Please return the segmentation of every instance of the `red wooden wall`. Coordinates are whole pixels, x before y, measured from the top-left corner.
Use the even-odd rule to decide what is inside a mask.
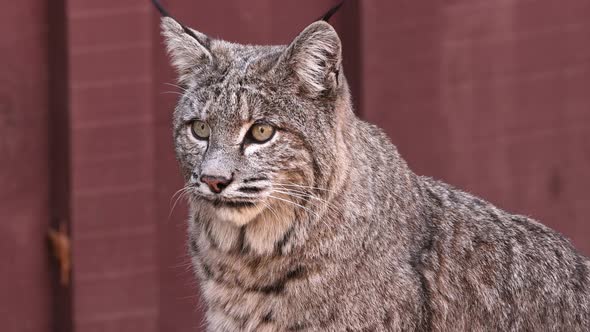
[[[0,317],[0,326],[3,331],[49,331],[52,323],[52,291],[49,270],[49,259],[46,253],[45,233],[50,221],[49,194],[49,125],[48,72],[46,31],[48,26],[46,2],[35,0],[23,0],[12,3],[10,7],[0,11],[0,185]]]
[[[170,118],[176,96],[165,92],[174,90],[174,76],[163,51],[157,16],[147,0],[61,0],[57,1],[21,0],[0,12],[0,178],[0,254],[4,262],[0,268],[0,322],[3,331],[199,331],[202,324],[197,286],[191,273],[185,248],[185,207],[181,201],[173,211],[171,197],[182,185],[173,155]],[[420,174],[433,176],[482,196],[508,210],[530,215],[566,234],[583,252],[590,253],[590,155],[590,46],[586,43],[590,32],[590,3],[584,0],[557,2],[550,0],[458,0],[441,2],[350,0],[332,21],[344,40],[346,74],[351,82],[358,113],[385,128],[411,166]],[[186,23],[214,37],[247,43],[286,43],[335,1],[222,0],[218,1],[168,0],[166,6]],[[73,278],[70,288],[60,288],[45,238],[46,229],[62,220],[68,222],[73,246]]]

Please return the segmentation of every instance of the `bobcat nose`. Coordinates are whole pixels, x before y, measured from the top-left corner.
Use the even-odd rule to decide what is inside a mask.
[[[208,185],[208,186],[212,192],[217,193],[221,193],[223,189],[224,189],[231,183],[233,179],[232,178],[228,178],[216,176],[215,176],[204,175],[200,177],[200,181]]]

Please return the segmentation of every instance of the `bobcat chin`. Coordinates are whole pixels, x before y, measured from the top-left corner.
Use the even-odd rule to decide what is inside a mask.
[[[587,331],[590,327],[590,262],[559,234],[529,218],[508,213],[483,200],[426,177],[414,175],[382,130],[357,118],[353,112],[348,86],[343,72],[341,42],[335,30],[326,22],[315,22],[303,30],[288,46],[256,46],[236,44],[210,38],[165,16],[161,24],[164,38],[183,93],[173,115],[175,151],[191,198],[188,231],[192,261],[200,282],[209,331]]]

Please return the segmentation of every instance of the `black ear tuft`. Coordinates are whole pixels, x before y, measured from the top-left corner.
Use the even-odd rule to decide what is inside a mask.
[[[345,0],[341,0],[338,4],[329,9],[324,15],[317,19],[317,21],[324,21],[328,22],[331,17],[341,8],[344,3]]]
[[[167,10],[165,9],[164,9],[159,0],[152,0],[153,5],[154,5],[161,15],[163,17],[168,17],[170,16]]]
[[[172,17],[171,16],[167,10],[163,7],[159,0],[152,0],[153,5],[154,5],[163,18],[164,18],[168,17],[173,19],[180,24],[184,32],[197,40],[197,41],[202,42],[197,35],[189,28],[183,24],[178,20]]]

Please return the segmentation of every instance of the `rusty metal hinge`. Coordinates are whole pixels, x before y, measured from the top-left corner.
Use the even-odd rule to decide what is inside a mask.
[[[70,283],[71,263],[71,240],[67,230],[67,226],[65,222],[61,220],[58,231],[50,228],[48,232],[48,236],[53,253],[59,265],[60,277],[60,283],[63,287],[67,287]]]

